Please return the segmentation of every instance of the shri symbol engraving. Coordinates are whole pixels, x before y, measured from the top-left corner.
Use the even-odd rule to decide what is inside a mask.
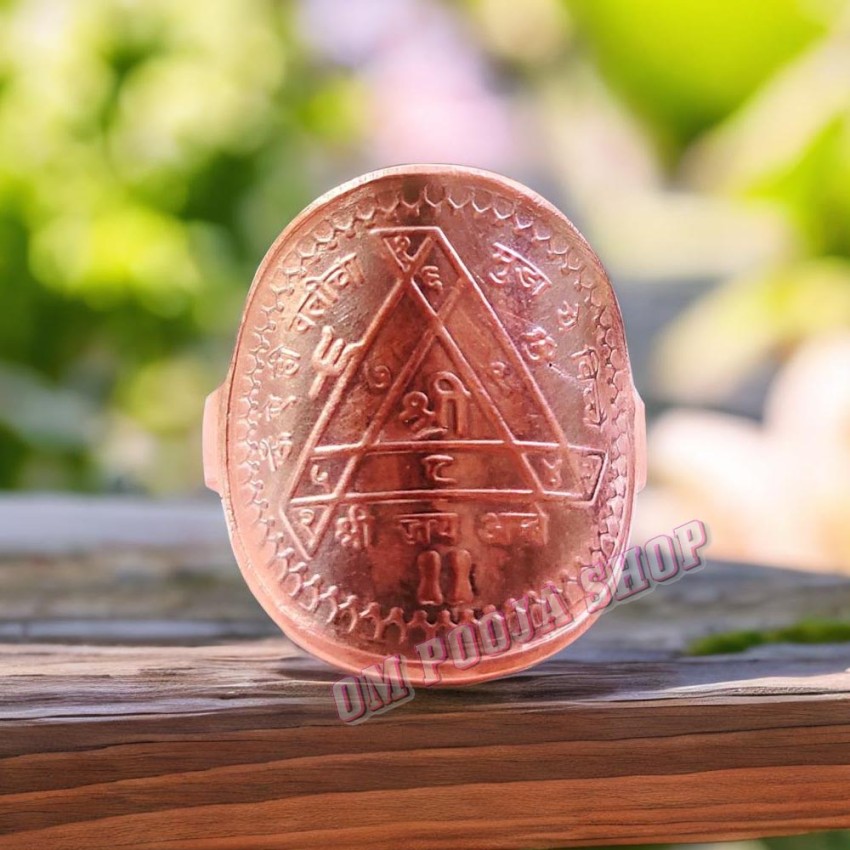
[[[440,371],[432,376],[429,383],[430,395],[419,391],[413,391],[406,394],[403,399],[399,419],[412,430],[416,438],[420,439],[452,433],[458,437],[466,436],[468,425],[468,405],[471,394],[456,375],[449,371]],[[431,407],[431,397],[435,398]]]
[[[402,423],[410,428],[416,438],[421,439],[442,434],[445,430],[435,425],[436,413],[429,405],[429,398],[425,393],[418,391],[413,391],[404,396],[402,408],[398,416]]]
[[[358,551],[362,550],[370,546],[372,542],[375,521],[368,509],[363,506],[352,505],[345,516],[339,517],[336,522],[335,531],[335,538],[344,548],[348,548]]]

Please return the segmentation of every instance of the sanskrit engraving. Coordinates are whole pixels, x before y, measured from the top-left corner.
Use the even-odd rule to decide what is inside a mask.
[[[542,327],[537,327],[522,334],[521,338],[524,344],[524,350],[526,355],[531,361],[536,362],[550,358],[554,356],[557,346],[554,339]]]
[[[563,330],[569,330],[577,325],[579,314],[580,309],[579,305],[572,306],[566,299],[557,310],[557,315],[559,327]]]
[[[275,378],[286,378],[293,377],[299,371],[300,363],[300,354],[297,352],[282,345],[273,349],[268,356],[267,361]]]
[[[354,289],[363,283],[363,273],[355,254],[353,253],[342,258],[321,275],[307,278],[304,283],[305,293],[290,323],[290,328],[298,333],[306,333],[324,318],[329,309],[338,303],[342,292],[349,288]]]
[[[522,542],[537,546],[544,546],[548,541],[548,515],[542,511],[534,512],[516,512],[502,511],[500,512],[487,512],[481,517],[478,529],[478,537],[484,542],[495,545],[508,546],[518,542]]]
[[[289,408],[296,404],[298,400],[296,396],[292,395],[285,397],[274,394],[270,394],[260,406],[259,411],[266,421],[270,423],[279,417]]]
[[[292,436],[291,432],[284,432],[276,437],[264,437],[259,441],[259,445],[261,456],[268,464],[270,471],[276,472],[280,467],[290,456],[293,446]]]
[[[375,522],[374,518],[366,507],[353,505],[348,508],[347,513],[336,520],[335,531],[335,538],[343,547],[359,551],[372,545]]]
[[[496,241],[492,257],[499,265],[489,276],[489,280],[497,286],[503,287],[513,284],[528,292],[531,296],[535,296],[552,286],[551,281],[541,270],[515,250]]]
[[[597,426],[602,423],[602,414],[599,399],[598,383],[599,361],[596,351],[589,347],[573,355],[577,362],[578,378],[581,384],[584,404],[584,419],[589,424]]]
[[[321,336],[312,354],[311,363],[317,373],[308,391],[308,396],[312,399],[318,398],[327,378],[339,376],[347,365],[360,343],[347,343],[343,338],[336,338],[332,326],[323,326]]]
[[[399,515],[396,520],[404,542],[410,545],[430,545],[437,542],[454,543],[458,540],[459,517],[455,512],[428,512],[423,513]]]

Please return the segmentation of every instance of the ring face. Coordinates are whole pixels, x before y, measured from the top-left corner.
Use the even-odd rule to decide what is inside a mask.
[[[236,556],[252,591],[288,636],[312,653],[347,670],[358,670],[396,653],[406,660],[410,681],[423,681],[417,646],[464,623],[478,629],[486,617],[485,650],[475,665],[442,665],[444,683],[478,681],[525,668],[577,638],[597,616],[583,568],[611,562],[627,540],[634,494],[639,487],[643,408],[633,389],[621,317],[610,283],[593,251],[563,215],[528,189],[493,174],[451,166],[408,166],[377,172],[334,190],[303,212],[277,239],[255,275],[230,372],[209,413],[207,461],[221,489]],[[535,628],[517,641],[524,611]],[[609,585],[619,578],[616,568],[606,574]],[[498,629],[512,637],[505,646]]]

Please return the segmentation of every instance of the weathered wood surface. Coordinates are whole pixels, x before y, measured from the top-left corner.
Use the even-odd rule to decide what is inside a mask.
[[[214,497],[192,502],[153,502],[137,498],[103,499],[65,496],[0,497],[0,641],[35,641],[103,643],[209,643],[217,640],[273,636],[279,633],[248,591],[231,554],[220,504]],[[700,572],[607,614],[570,650],[569,657],[584,657],[598,650],[654,652],[683,649],[694,640],[710,634],[744,628],[760,629],[782,627],[807,617],[850,618],[850,576],[800,572],[740,564],[711,562]]]
[[[159,847],[213,848],[310,847],[554,847],[574,844],[732,838],[850,826],[850,654],[825,646],[715,659],[580,663],[553,660],[527,675],[453,692],[419,692],[414,701],[354,728],[344,727],[334,716],[330,696],[331,671],[302,658],[281,639],[213,647],[165,648],[5,647],[0,657],[4,672],[0,759],[0,848]]]
[[[556,659],[511,679],[451,691],[418,691],[415,700],[353,728],[335,718],[330,686],[336,674],[273,634],[234,570],[216,504],[158,506],[50,500],[0,504],[0,729],[0,848],[367,848],[509,848],[720,839],[850,827],[850,645],[768,646],[737,655],[687,659],[679,653],[686,641],[720,629],[789,625],[804,616],[848,617],[850,579],[710,563],[702,572],[604,616],[589,634]],[[53,517],[53,530],[32,538]]]

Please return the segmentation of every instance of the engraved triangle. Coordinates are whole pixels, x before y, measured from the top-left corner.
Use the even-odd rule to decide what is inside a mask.
[[[451,441],[458,444],[465,440],[500,440],[497,431],[481,404],[475,390],[468,387],[462,376],[464,371],[439,338],[434,338],[426,352],[419,367],[406,384],[400,395],[398,411],[389,415],[377,437],[378,443],[434,440]]]
[[[397,280],[385,304],[365,332],[346,374],[335,384],[299,458],[283,503],[290,505],[285,516],[306,554],[314,554],[339,506],[357,502],[412,502],[436,499],[516,498],[534,501],[553,496],[584,502],[593,495],[604,463],[604,454],[568,445],[554,415],[497,315],[441,230],[436,227],[402,227],[373,230]]]
[[[337,489],[341,478],[345,470],[347,458],[345,454],[336,452],[330,453],[323,451],[323,447],[317,447],[309,459],[305,469],[305,473],[299,479],[292,498],[298,499],[306,497],[314,498],[323,497],[328,498]]]
[[[605,460],[605,452],[581,447],[571,447],[566,451],[560,448],[527,451],[525,454],[540,484],[541,489],[550,494],[554,494],[579,502],[593,501],[600,480]],[[567,463],[568,455],[574,460],[572,464]]]
[[[313,552],[317,547],[331,513],[330,505],[318,503],[320,504],[298,505],[294,504],[289,507],[286,516],[297,539],[307,550]]]
[[[564,439],[562,433],[527,366],[492,309],[482,310],[476,299],[459,299],[455,309],[445,319],[446,330],[455,339],[463,339],[465,350],[489,352],[487,356],[476,370],[482,384],[516,440],[558,444]]]

